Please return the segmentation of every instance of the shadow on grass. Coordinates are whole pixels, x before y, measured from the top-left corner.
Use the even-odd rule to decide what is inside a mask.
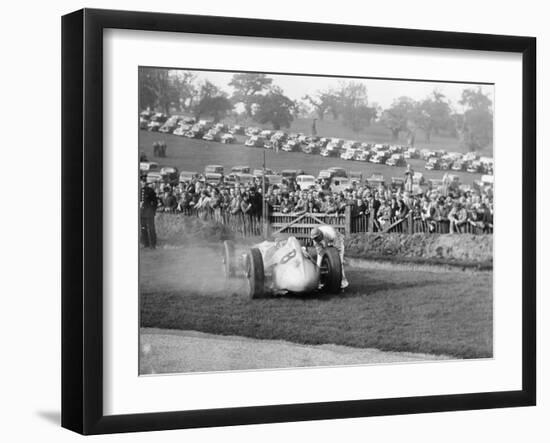
[[[432,280],[424,280],[412,282],[376,282],[364,283],[360,285],[351,284],[348,288],[339,292],[334,292],[330,293],[322,291],[311,293],[288,293],[277,297],[282,298],[305,300],[312,299],[322,301],[329,301],[335,299],[345,299],[362,298],[372,296],[380,292],[396,290],[404,290],[416,288],[440,286],[446,286],[446,283]]]

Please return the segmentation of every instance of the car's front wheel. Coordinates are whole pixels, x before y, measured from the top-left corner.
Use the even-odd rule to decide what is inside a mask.
[[[252,248],[248,253],[246,257],[245,266],[248,288],[248,294],[251,299],[261,298],[264,294],[264,269],[262,256],[260,250],[256,248]]]
[[[325,249],[322,253],[320,269],[320,282],[324,290],[328,292],[337,292],[341,290],[342,274],[342,270],[340,256],[336,248],[330,247]]]

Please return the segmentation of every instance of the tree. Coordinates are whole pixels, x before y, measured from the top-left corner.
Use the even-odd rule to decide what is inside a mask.
[[[196,74],[191,71],[175,71],[173,79],[174,88],[178,91],[179,105],[181,111],[191,108],[193,105],[193,100],[197,93],[197,90],[194,84],[196,80]]]
[[[458,102],[465,107],[461,131],[462,135],[462,141],[471,151],[483,149],[492,143],[493,137],[493,121],[492,102],[490,98],[482,92],[481,88],[476,89],[465,89],[462,94],[462,99]]]
[[[424,131],[426,142],[430,143],[432,134],[451,128],[453,123],[451,116],[451,108],[449,102],[442,93],[434,90],[430,96],[423,100],[415,104],[411,117],[414,128],[420,128]]]
[[[326,91],[317,91],[314,96],[308,95],[303,96],[303,100],[307,101],[314,109],[319,120],[323,120],[326,113],[330,111],[333,115],[333,117],[337,118],[339,113],[338,106],[338,97],[335,91],[331,89],[327,89]]]
[[[233,109],[233,106],[230,100],[228,99],[226,94],[210,81],[206,80],[202,85],[200,89],[198,101],[194,104],[193,109],[194,115],[197,120],[201,118],[201,116],[208,116],[213,118],[214,122],[217,122],[224,118],[227,113]]]
[[[232,79],[229,84],[235,90],[232,97],[233,104],[243,103],[248,117],[252,116],[252,107],[259,94],[266,91],[272,84],[273,80],[264,74],[248,73],[238,73],[233,75]]]
[[[288,128],[293,120],[293,115],[296,105],[294,101],[284,95],[282,90],[277,86],[271,88],[267,94],[257,96],[255,100],[257,103],[257,107],[252,118],[256,121],[261,124],[271,123],[274,129],[278,130],[282,127],[286,127]]]
[[[338,109],[338,113],[342,116],[344,125],[350,127],[354,132],[358,132],[371,124],[377,115],[376,107],[369,106],[368,99],[367,89],[364,83],[355,81],[341,82],[340,87],[336,95],[336,104],[332,105]]]
[[[139,79],[139,99],[141,108],[147,108],[158,109],[168,114],[172,105],[180,107],[196,93],[193,83],[196,77],[195,74],[189,71],[171,70],[159,68],[140,68],[138,75]]]
[[[380,118],[380,122],[390,130],[394,141],[398,140],[400,132],[405,131],[410,132],[409,123],[415,108],[415,102],[409,97],[402,96],[395,100],[389,108],[383,111]]]
[[[140,68],[138,73],[139,93],[139,99],[141,108],[150,108],[154,109],[159,108],[164,112],[168,114],[170,105],[175,98],[176,92],[172,87],[170,79],[169,70],[165,69],[151,68]]]

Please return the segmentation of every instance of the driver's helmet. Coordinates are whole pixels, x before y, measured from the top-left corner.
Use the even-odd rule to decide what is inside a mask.
[[[318,242],[319,242],[323,239],[323,235],[322,231],[318,228],[313,228],[311,232],[310,237],[313,241]]]

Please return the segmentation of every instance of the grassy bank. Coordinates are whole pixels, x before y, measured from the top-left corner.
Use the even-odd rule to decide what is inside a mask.
[[[278,339],[305,344],[331,343],[363,348],[451,355],[464,358],[492,357],[492,273],[434,272],[414,270],[404,270],[351,268],[347,270],[351,286],[343,293],[327,295],[292,296],[251,300],[244,297],[243,282],[238,280],[227,281],[222,277],[219,251],[207,248],[190,247],[172,250],[142,251],[140,265],[141,311],[141,326],[198,331],[224,335],[235,335],[264,339]]]

